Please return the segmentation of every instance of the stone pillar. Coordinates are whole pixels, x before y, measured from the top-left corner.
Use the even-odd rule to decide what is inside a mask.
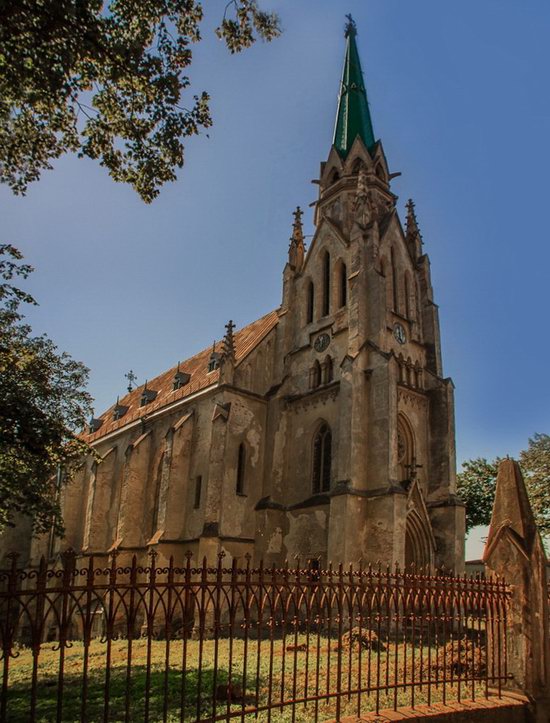
[[[164,538],[171,540],[180,538],[183,532],[185,520],[188,513],[187,506],[189,499],[189,474],[192,438],[194,425],[194,416],[192,412],[185,415],[174,426],[173,433],[167,440],[167,465],[170,472],[163,481],[160,497],[159,521],[158,528],[164,530]]]
[[[500,463],[496,486],[496,492],[489,534],[484,553],[484,561],[487,573],[501,576],[510,584],[512,591],[506,631],[506,647],[508,659],[508,671],[513,676],[507,687],[521,691],[532,700],[531,721],[538,723],[547,723],[550,718],[550,641],[549,618],[546,576],[546,557],[540,536],[538,532],[519,465],[514,460],[506,459]]]
[[[204,512],[204,527],[200,537],[198,550],[199,562],[206,558],[210,565],[215,565],[217,561],[217,555],[220,550],[220,528],[221,506],[223,491],[223,484],[225,469],[225,458],[227,427],[231,406],[218,398],[214,403],[212,421],[211,439],[207,485]]]
[[[123,474],[117,533],[117,538],[123,547],[132,549],[144,545],[143,525],[146,489],[148,477],[152,438],[151,431],[146,431],[128,448]]]
[[[117,447],[111,447],[101,458],[98,462],[93,463],[90,470],[84,522],[83,551],[90,553],[105,553],[113,541],[113,530],[108,521],[108,516],[111,503],[111,493],[115,482],[114,478]]]
[[[74,478],[62,488],[61,497],[61,511],[62,517],[65,527],[65,534],[61,544],[61,549],[71,549],[78,551],[82,548],[83,534],[83,522],[85,507],[85,500],[82,490],[84,489],[86,477],[89,472],[89,464],[85,463],[76,473]]]

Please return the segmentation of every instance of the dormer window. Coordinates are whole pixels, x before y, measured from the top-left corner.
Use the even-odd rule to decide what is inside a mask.
[[[177,371],[174,377],[173,384],[173,391],[178,390],[185,386],[189,382],[191,375],[187,373],[181,371]]]
[[[90,434],[94,433],[99,430],[103,423],[103,420],[98,418],[92,418],[89,423],[89,432]]]
[[[151,402],[155,399],[158,393],[157,391],[145,387],[142,392],[140,400],[140,406],[145,406]]]
[[[113,420],[118,420],[122,418],[127,412],[128,411],[128,407],[124,405],[122,405],[117,402],[117,403],[113,411]]]
[[[220,362],[221,354],[216,352],[212,352],[212,353],[209,360],[208,367],[208,372],[211,372],[220,367]]]

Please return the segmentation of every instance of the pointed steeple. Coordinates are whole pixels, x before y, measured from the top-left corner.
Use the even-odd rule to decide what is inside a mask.
[[[357,29],[352,17],[348,15],[348,20],[345,31],[347,42],[339,99],[333,143],[341,156],[346,157],[355,139],[359,135],[369,150],[374,146],[375,140],[373,128],[356,41]]]

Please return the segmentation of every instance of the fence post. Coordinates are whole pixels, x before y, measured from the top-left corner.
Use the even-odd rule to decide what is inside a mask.
[[[511,459],[505,459],[499,465],[491,524],[483,558],[488,573],[506,578],[512,590],[505,633],[505,643],[507,670],[511,679],[504,681],[504,687],[520,690],[531,700],[531,719],[537,723],[546,723],[550,718],[550,647],[548,602],[546,578],[546,557],[528,497],[519,464]]]

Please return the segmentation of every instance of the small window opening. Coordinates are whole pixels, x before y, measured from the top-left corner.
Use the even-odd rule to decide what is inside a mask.
[[[339,283],[340,288],[339,301],[339,307],[341,308],[347,305],[347,272],[346,265],[342,263],[340,267],[340,278]]]
[[[306,323],[312,323],[314,314],[314,283],[310,280],[307,287],[307,315],[306,319],[307,319]]]
[[[240,443],[238,451],[237,467],[236,486],[236,493],[239,495],[244,495],[245,483],[246,452],[245,447],[243,443]]]
[[[194,503],[194,508],[196,509],[200,508],[201,501],[202,483],[202,476],[198,475],[195,480]]]

